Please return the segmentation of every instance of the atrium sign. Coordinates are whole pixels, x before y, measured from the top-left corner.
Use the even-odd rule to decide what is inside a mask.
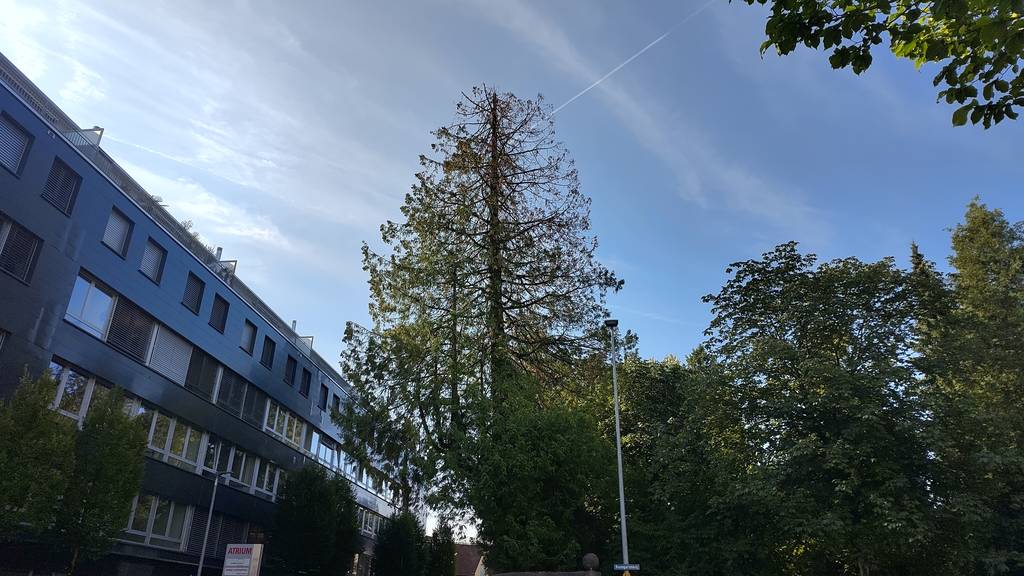
[[[263,544],[227,544],[222,576],[259,576],[262,556]]]

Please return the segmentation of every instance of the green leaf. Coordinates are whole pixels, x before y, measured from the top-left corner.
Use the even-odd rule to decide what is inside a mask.
[[[966,124],[968,118],[968,114],[975,104],[971,103],[963,106],[957,109],[953,114],[952,118],[952,122],[954,126],[962,126]]]

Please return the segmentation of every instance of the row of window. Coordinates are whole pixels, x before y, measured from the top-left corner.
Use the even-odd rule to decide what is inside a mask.
[[[133,303],[104,285],[83,271],[76,281],[65,318],[69,321],[179,384],[295,448],[302,449],[333,471],[340,472],[386,499],[390,499],[391,492],[382,474],[349,467],[340,456],[329,456],[333,452],[340,453],[331,441],[297,415],[206,353],[158,322]],[[326,403],[326,386],[321,385],[322,397]]]
[[[59,157],[55,157],[45,184],[40,195],[64,214],[70,216],[83,179]],[[16,176],[20,175],[33,140],[30,134],[7,114],[0,113],[0,165]]]
[[[0,269],[27,283],[29,279],[42,243],[40,239],[22,226],[0,215]],[[56,158],[42,192],[44,198],[68,216],[71,212],[83,179],[60,158]],[[0,113],[0,164],[16,175],[20,173],[32,142],[32,136],[8,115]],[[116,208],[112,208],[102,238],[102,243],[123,258],[127,255],[134,224],[125,214]],[[139,271],[155,283],[160,285],[168,251],[152,238],[148,238],[139,265]],[[181,303],[194,314],[199,314],[205,291],[205,282],[190,271]],[[221,294],[215,294],[208,324],[221,333],[225,333],[230,304]],[[256,324],[245,319],[240,347],[250,355],[254,355],[257,335]],[[264,335],[259,362],[268,369],[273,369],[277,343],[268,335]],[[285,364],[283,379],[290,386],[294,386],[297,380],[298,360],[290,354]],[[298,391],[305,397],[309,397],[313,373],[303,367]],[[321,410],[327,410],[329,393],[325,385],[321,387],[318,405]],[[338,407],[341,401],[336,396],[331,405]]]
[[[103,237],[103,243],[123,257],[127,254],[133,223],[121,212],[115,208],[111,212]],[[158,285],[161,280],[167,252],[151,238],[147,242],[140,264],[140,271]],[[197,316],[200,312],[205,293],[206,283],[195,274],[189,271],[181,302],[184,307]],[[225,333],[230,306],[229,302],[219,294],[214,294],[208,325],[221,333]],[[247,318],[244,322],[240,343],[240,348],[251,356],[255,353],[257,337],[257,326]],[[259,362],[272,371],[276,352],[276,342],[268,335],[264,335]],[[298,362],[294,356],[288,354],[283,377],[288,386],[294,386],[297,374]],[[300,392],[305,398],[309,396],[312,374],[308,369],[303,368]],[[326,401],[321,408],[326,410]]]

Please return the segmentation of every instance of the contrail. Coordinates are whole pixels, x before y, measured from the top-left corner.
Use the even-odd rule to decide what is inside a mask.
[[[552,115],[558,112],[599,85],[624,67],[669,36],[674,31],[683,24],[699,14],[718,0],[709,0],[694,11],[687,15],[677,22],[664,33],[645,46],[597,80],[576,94],[552,111]]]

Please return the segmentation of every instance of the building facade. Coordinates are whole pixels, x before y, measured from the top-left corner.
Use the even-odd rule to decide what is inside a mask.
[[[207,574],[219,574],[226,543],[262,542],[278,493],[288,472],[314,462],[350,479],[356,496],[368,553],[381,522],[392,513],[393,494],[385,476],[376,469],[361,467],[339,450],[339,434],[329,415],[351,392],[342,378],[312,347],[312,339],[301,337],[234,275],[234,263],[221,261],[149,195],[99,147],[100,130],[82,130],[5,58],[0,54],[0,395],[11,395],[25,370],[34,376],[48,370],[58,379],[53,407],[66,417],[80,422],[88,412],[90,401],[115,386],[127,392],[129,409],[147,422],[150,431],[144,483],[125,529],[103,569],[104,574],[194,575],[206,526],[210,523]],[[0,569],[33,567],[41,561],[9,547],[0,551]],[[208,509],[214,476],[230,475],[219,488],[212,519]],[[365,573],[368,564],[363,554],[356,572]]]

